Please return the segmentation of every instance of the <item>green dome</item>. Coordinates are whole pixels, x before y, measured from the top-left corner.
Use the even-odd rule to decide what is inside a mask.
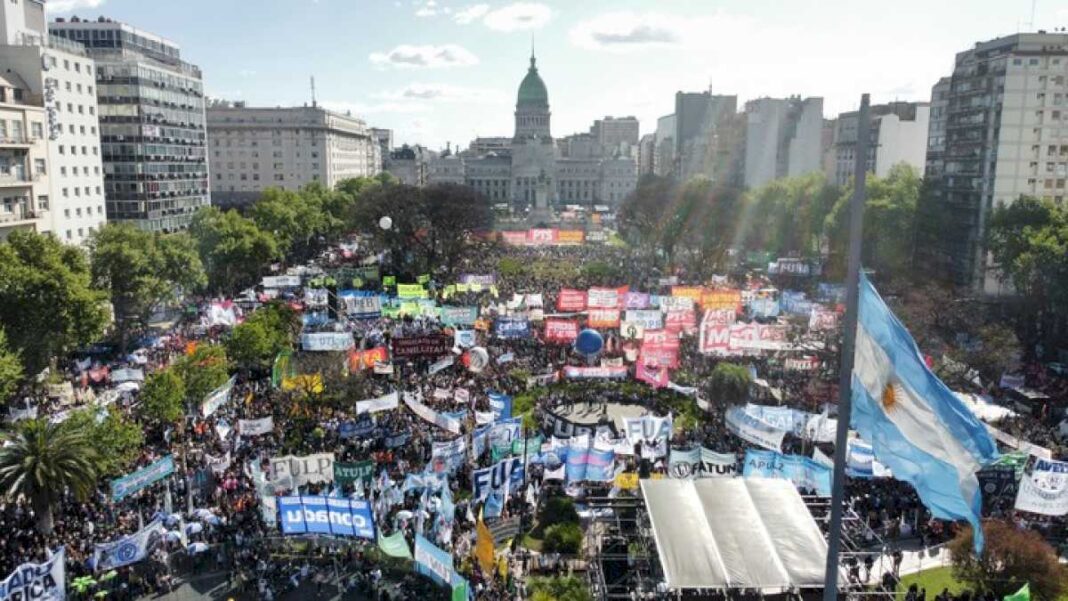
[[[535,58],[532,56],[530,60],[530,67],[519,87],[517,101],[517,106],[527,106],[548,107],[548,98],[546,86],[538,73],[535,63]]]

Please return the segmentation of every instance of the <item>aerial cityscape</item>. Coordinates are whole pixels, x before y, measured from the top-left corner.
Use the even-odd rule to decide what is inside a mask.
[[[202,0],[5,0],[0,15],[0,601],[408,599],[579,601],[691,600],[1056,601],[1068,598],[1068,7],[1048,0],[859,2],[318,0],[207,3]]]

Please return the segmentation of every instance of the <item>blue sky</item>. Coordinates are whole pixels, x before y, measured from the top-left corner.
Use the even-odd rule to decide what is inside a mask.
[[[51,16],[111,17],[179,42],[185,59],[201,66],[208,94],[258,105],[298,105],[310,100],[309,77],[314,75],[321,104],[363,116],[370,125],[393,128],[396,142],[422,143],[437,149],[448,141],[465,146],[475,135],[511,135],[516,87],[526,71],[532,34],[540,70],[549,90],[555,137],[587,129],[593,119],[607,115],[639,117],[643,134],[654,130],[656,117],[672,112],[676,90],[738,94],[740,104],[751,97],[798,94],[825,97],[825,117],[856,107],[860,92],[870,91],[874,101],[929,99],[930,85],[951,70],[954,54],[984,40],[1030,28],[1032,0],[570,0],[562,1],[444,0],[48,0]],[[1068,26],[1068,7],[1062,2],[1037,0],[1033,29]]]

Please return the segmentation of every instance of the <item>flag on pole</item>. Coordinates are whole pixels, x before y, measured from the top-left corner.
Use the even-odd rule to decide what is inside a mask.
[[[484,522],[480,513],[476,530],[476,542],[474,553],[484,574],[490,574],[495,564],[495,550],[493,537],[491,532]]]
[[[924,505],[939,519],[969,521],[973,528],[976,554],[983,549],[983,535],[980,521],[981,495],[975,472],[998,457],[995,444],[985,427],[954,393],[928,369],[912,337],[886,305],[870,282],[861,273],[859,285],[859,315],[856,333],[855,365],[852,375],[852,425],[873,448],[875,459],[888,466],[896,478],[912,483]]]
[[[1025,583],[1015,594],[1004,596],[1004,601],[1030,601],[1031,597],[1029,587],[1029,583]]]

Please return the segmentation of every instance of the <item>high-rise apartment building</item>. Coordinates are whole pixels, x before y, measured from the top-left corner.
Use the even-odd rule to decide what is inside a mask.
[[[1009,293],[1009,287],[999,279],[996,267],[990,263],[983,243],[990,214],[995,207],[1012,203],[1024,194],[1062,203],[1068,195],[1068,34],[1039,32],[1016,34],[976,44],[974,48],[958,53],[948,87],[941,82],[933,88],[936,95],[945,92],[944,143],[935,138],[942,134],[932,125],[927,169],[935,189],[929,200],[942,206],[925,208],[953,216],[953,235],[926,235],[923,253],[928,253],[957,282],[989,294]],[[936,107],[944,100],[936,97],[931,100]]]
[[[2,103],[14,105],[0,124],[0,138],[8,143],[1,145],[0,173],[5,173],[2,198],[11,211],[0,207],[0,222],[19,223],[39,231],[51,231],[62,242],[80,244],[106,221],[95,77],[97,67],[81,45],[48,34],[45,27],[44,1],[40,0],[7,0],[0,9],[0,70],[9,88]],[[22,215],[17,221],[10,221],[16,215]]]
[[[661,176],[670,176],[674,171],[676,123],[676,116],[674,113],[657,118],[656,136],[654,156],[654,174]]]
[[[179,46],[170,40],[109,19],[90,21],[75,19],[51,22],[49,29],[53,34],[81,44],[96,63],[95,74],[108,220],[127,221],[149,231],[173,231],[186,228],[196,210],[209,204],[204,94],[200,68],[181,60]]]
[[[916,169],[919,174],[924,172],[927,148],[930,108],[929,103],[901,102],[870,106],[870,142],[867,154],[867,170],[879,177],[885,177],[894,165],[904,163]],[[838,185],[846,185],[853,176],[854,172],[859,112],[853,111],[840,114],[834,130],[834,169],[832,181]]]
[[[735,180],[734,174],[735,162],[732,158],[738,142],[735,127],[735,115],[737,111],[737,95],[715,95],[708,92],[695,93],[677,92],[675,98],[674,164],[673,173],[680,182],[700,176],[719,182],[731,182]]]
[[[775,179],[796,176],[821,170],[823,117],[822,112],[823,99],[818,97],[802,98],[796,96],[784,99],[760,98],[747,102],[745,106],[746,122],[744,184],[749,188],[757,187]]]
[[[264,189],[273,187],[294,190],[314,181],[332,189],[341,180],[378,174],[381,170],[381,138],[377,137],[362,119],[324,109],[318,106],[283,108],[246,107],[242,102],[235,105],[219,102],[207,108],[207,122],[209,137],[209,163],[212,176],[211,195],[213,205],[232,206],[253,202]]]

